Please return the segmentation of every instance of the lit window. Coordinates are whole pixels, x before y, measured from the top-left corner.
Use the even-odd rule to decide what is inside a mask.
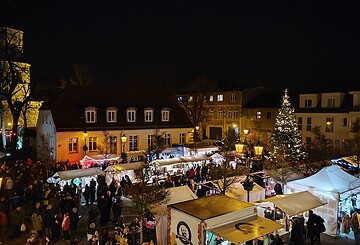
[[[169,108],[165,108],[161,110],[161,119],[163,122],[166,121],[170,121],[170,110]]]
[[[209,96],[209,101],[213,101],[214,100],[214,96],[212,95]]]
[[[223,119],[223,112],[221,108],[218,112],[219,117],[217,118],[222,119]]]
[[[78,138],[74,137],[76,138],[69,138],[68,141],[68,147],[69,153],[73,153],[78,152],[78,148],[77,150],[78,144]]]
[[[261,111],[257,111],[256,114],[256,119],[261,119],[262,115]]]
[[[153,113],[154,109],[150,108],[146,108],[144,111],[144,116],[145,122],[152,122],[153,120]]]
[[[85,117],[86,123],[96,123],[97,109],[98,108],[92,107],[87,107],[85,110]]]
[[[107,122],[116,122],[117,110],[117,109],[113,107],[111,108],[107,108],[106,110]]]
[[[223,101],[223,94],[219,94],[218,96],[217,94],[217,101]]]
[[[180,96],[177,98],[178,102],[182,102],[183,101],[183,97],[181,96]]]
[[[188,102],[194,101],[193,100],[193,96],[190,96],[188,100]]]
[[[234,93],[230,94],[230,101],[236,101],[236,95],[237,94]]]
[[[136,122],[136,109],[134,108],[131,108],[127,109],[127,122]]]
[[[312,100],[310,99],[305,99],[305,107],[312,107]]]
[[[130,135],[129,138],[129,150],[132,151],[137,151],[138,149],[138,135]]]
[[[97,151],[97,137],[89,137],[89,151]]]

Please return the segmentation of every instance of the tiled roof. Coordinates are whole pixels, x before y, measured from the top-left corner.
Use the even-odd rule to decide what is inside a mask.
[[[178,104],[175,98],[170,95],[165,95],[160,91],[130,89],[126,89],[115,87],[71,87],[66,89],[51,107],[52,114],[57,131],[94,130],[141,129],[156,128],[181,128],[192,127],[192,123],[183,109]],[[96,123],[85,123],[85,107],[97,107],[97,119]],[[117,107],[117,123],[112,123],[106,122],[106,107]],[[126,122],[126,109],[131,107],[137,107],[136,122]],[[153,122],[144,122],[144,109],[150,107],[154,109]],[[170,108],[170,122],[165,122],[161,121],[161,108]]]

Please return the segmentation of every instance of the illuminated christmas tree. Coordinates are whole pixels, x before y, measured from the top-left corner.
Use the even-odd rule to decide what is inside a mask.
[[[273,147],[273,150],[270,155],[270,159],[275,157],[281,155],[284,160],[293,164],[298,162],[306,157],[306,153],[303,151],[304,147],[302,141],[301,136],[298,130],[298,127],[294,113],[294,109],[291,105],[288,94],[286,89],[283,97],[283,101],[280,109],[278,114],[276,118],[275,128],[274,132],[271,137],[270,142]]]

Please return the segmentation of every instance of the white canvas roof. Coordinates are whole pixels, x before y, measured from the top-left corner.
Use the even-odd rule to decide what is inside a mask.
[[[57,172],[50,178],[48,179],[54,179],[67,180],[84,177],[90,176],[101,175],[105,173],[99,168],[97,167],[95,168],[78,169],[74,170],[62,171]]]
[[[209,158],[204,155],[195,155],[191,156],[185,156],[177,158],[162,159],[154,160],[153,162],[158,165],[161,166],[166,166],[174,164],[190,162],[194,162],[203,161],[208,159]]]
[[[273,203],[284,212],[289,215],[293,216],[295,215],[312,209],[327,204],[323,202],[318,198],[309,192],[307,191],[303,191],[305,192],[300,192],[291,194],[277,195],[273,197],[262,200],[261,202],[271,202]]]
[[[291,188],[297,186],[312,187],[316,190],[322,191],[326,192],[339,193],[341,198],[345,196],[348,196],[347,192],[360,188],[360,179],[353,176],[349,174],[336,165],[325,167],[315,174],[309,177],[293,181],[287,183],[287,188]]]
[[[108,172],[112,172],[110,171],[120,172],[124,170],[136,170],[140,168],[142,166],[143,162],[132,162],[130,163],[126,163],[110,165],[103,171]]]

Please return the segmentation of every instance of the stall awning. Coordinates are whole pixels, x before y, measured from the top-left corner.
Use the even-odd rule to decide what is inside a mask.
[[[282,228],[283,226],[280,224],[271,220],[258,216],[256,217],[240,220],[224,225],[213,228],[207,229],[212,233],[229,241],[235,244],[245,243],[243,242],[249,241]]]
[[[192,156],[185,156],[177,158],[161,159],[155,160],[152,162],[160,166],[166,166],[174,164],[182,163],[193,162],[203,161],[208,159],[209,158],[204,155],[196,155]]]
[[[103,171],[108,172],[114,171],[116,172],[120,172],[126,170],[136,170],[140,168],[142,166],[143,162],[133,162],[129,163],[125,163],[121,164],[110,165]]]
[[[129,157],[135,156],[133,157],[140,156],[145,156],[147,154],[145,150],[141,150],[137,151],[132,151],[126,152],[126,155]]]
[[[78,178],[89,176],[101,175],[105,173],[99,168],[87,168],[85,169],[80,169],[64,171],[60,171],[55,173],[51,178],[64,180],[68,180]]]
[[[305,192],[301,192],[290,194],[278,195],[273,197],[262,200],[261,202],[271,202],[280,209],[287,214],[291,216],[307,211],[312,209],[327,204],[323,202],[318,198],[309,192],[307,191],[303,191]]]

